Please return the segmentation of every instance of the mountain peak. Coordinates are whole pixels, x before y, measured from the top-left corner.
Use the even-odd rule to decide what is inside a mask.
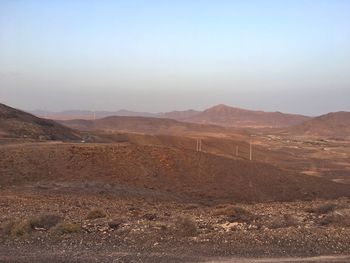
[[[219,104],[207,109],[200,113],[195,115],[186,121],[190,121],[200,123],[207,123],[225,126],[248,127],[279,127],[288,126],[300,123],[309,117],[299,115],[287,114],[276,112],[266,112],[262,111],[250,110],[239,108],[233,107],[223,104]]]
[[[229,109],[235,108],[230,106],[229,106],[225,104],[217,104],[219,105],[215,105],[209,108],[208,110],[211,109],[224,109],[231,108]]]
[[[235,112],[246,111],[246,110],[239,108],[230,106],[223,104],[218,104],[203,111],[205,112],[209,112],[221,114],[231,113]]]

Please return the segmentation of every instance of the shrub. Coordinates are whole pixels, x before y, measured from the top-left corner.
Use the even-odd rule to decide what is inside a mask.
[[[217,209],[214,213],[214,215],[221,215],[226,216],[226,219],[230,222],[249,222],[253,221],[257,219],[256,215],[253,214],[247,210],[241,207],[229,205],[229,206],[222,208]]]
[[[11,235],[14,236],[18,237],[26,235],[30,233],[31,232],[31,228],[29,222],[26,220],[21,220],[23,221],[19,221],[14,224],[11,231]]]
[[[290,214],[285,214],[281,217],[282,216],[275,217],[272,221],[268,223],[268,227],[272,229],[283,228],[289,227],[296,226],[300,223],[299,222],[298,218]]]
[[[30,233],[32,229],[31,230],[30,223],[26,220],[17,220],[15,221],[11,221],[4,223],[1,227],[1,231],[3,235],[6,235],[14,237],[19,237],[24,236]]]
[[[75,223],[66,222],[62,222],[58,224],[57,224],[55,228],[55,232],[59,233],[60,234],[65,234],[76,233],[80,231],[81,227],[81,226]]]
[[[323,214],[328,214],[326,213],[332,212],[336,209],[336,205],[331,203],[327,204],[323,204],[315,207],[313,207],[305,210],[308,212],[313,213],[320,215]]]
[[[319,223],[322,225],[327,225],[332,224],[345,227],[350,227],[350,209],[344,209],[340,210],[337,210],[325,216],[324,218],[320,219]]]
[[[108,226],[111,228],[116,230],[116,229],[120,228],[123,223],[123,220],[119,220],[115,219],[117,220],[113,220],[109,222],[108,221]]]
[[[147,213],[143,215],[142,218],[150,221],[155,221],[157,219],[157,215],[152,213]]]
[[[30,224],[33,229],[38,228],[49,229],[52,227],[53,227],[59,223],[63,219],[59,216],[54,214],[44,214],[30,220]]]
[[[102,218],[106,217],[106,214],[104,210],[97,208],[91,210],[90,211],[87,216],[87,219],[93,219]]]
[[[298,218],[293,215],[289,214],[286,214],[282,217],[284,217],[285,227],[296,226],[300,223],[299,222]]]
[[[178,217],[175,222],[175,226],[177,233],[178,233],[183,236],[195,236],[198,234],[198,230],[196,222],[192,218],[188,217]]]

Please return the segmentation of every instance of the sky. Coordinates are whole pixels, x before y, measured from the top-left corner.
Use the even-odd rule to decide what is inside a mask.
[[[220,103],[242,108],[316,115],[343,110],[350,111],[350,0],[286,0],[282,1],[248,0],[158,0],[117,0],[111,1],[95,0],[0,0],[0,102],[26,110],[40,109],[54,111],[73,109],[98,110],[112,110],[127,109],[137,111],[159,112],[190,109],[201,110]]]

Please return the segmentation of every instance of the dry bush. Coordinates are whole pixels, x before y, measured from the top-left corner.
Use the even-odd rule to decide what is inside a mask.
[[[226,216],[226,219],[230,222],[251,222],[257,219],[257,216],[245,209],[241,207],[230,205],[229,206],[225,206],[227,207],[217,209],[214,213],[214,215],[219,216]]]
[[[38,228],[49,229],[52,227],[53,227],[59,223],[62,219],[59,215],[51,214],[44,214],[30,220],[30,224],[33,229]]]
[[[320,219],[319,223],[322,225],[327,225],[331,224],[346,227],[350,227],[350,209],[344,209],[340,210],[337,210],[327,215],[321,219]]]
[[[87,219],[92,219],[103,218],[107,216],[106,212],[103,210],[99,208],[95,208],[95,209],[90,210],[87,216]]]
[[[29,220],[15,220],[9,221],[5,223],[1,226],[1,234],[6,235],[14,237],[19,237],[27,235],[31,233],[33,229],[39,228],[48,229],[54,226],[59,222],[63,219],[62,218],[56,215],[50,214],[46,214],[42,215],[38,216],[40,217],[33,218]]]
[[[32,231],[32,229],[28,220],[17,220],[13,221],[10,221],[5,223],[1,226],[1,230],[2,234],[14,237],[19,237],[27,235]]]
[[[305,210],[308,212],[311,213],[319,214],[317,215],[326,214],[332,212],[337,208],[336,204],[330,203],[326,204],[324,204],[314,207]]]
[[[115,219],[115,220],[110,221],[108,222],[108,226],[113,229],[115,229],[115,230],[120,228],[124,222],[124,220]]]
[[[54,230],[55,230],[56,233],[63,234],[67,234],[76,233],[80,231],[81,230],[81,226],[75,223],[66,222],[62,222],[58,224],[57,224]]]
[[[144,214],[141,218],[144,219],[151,221],[155,221],[159,218],[158,217],[156,214],[152,213],[148,213]]]
[[[175,226],[176,232],[182,236],[196,236],[198,233],[198,228],[196,223],[193,219],[189,217],[181,216],[182,217],[178,217],[175,221]]]
[[[30,233],[31,231],[30,223],[26,220],[21,220],[23,221],[17,221],[13,226],[11,231],[11,235],[17,237],[26,235]]]
[[[296,226],[300,224],[299,220],[296,216],[289,214],[284,214],[284,218],[285,226],[287,227]]]
[[[285,228],[289,227],[293,227],[299,225],[299,221],[298,218],[293,215],[289,214],[284,214],[283,216],[279,216],[275,217],[272,221],[267,224],[270,229]]]
[[[117,229],[123,224],[119,221],[113,221],[115,220],[108,222],[108,226],[113,229]]]

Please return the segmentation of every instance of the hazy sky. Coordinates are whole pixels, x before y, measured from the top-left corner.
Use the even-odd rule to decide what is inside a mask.
[[[23,109],[41,109],[52,110],[77,109],[114,110],[124,108],[132,110],[156,112],[190,108],[201,109],[220,103],[246,108],[309,114],[313,115],[340,110],[350,110],[350,1],[297,0],[255,1],[213,0],[105,1],[49,0],[35,1],[0,0],[0,101]]]

